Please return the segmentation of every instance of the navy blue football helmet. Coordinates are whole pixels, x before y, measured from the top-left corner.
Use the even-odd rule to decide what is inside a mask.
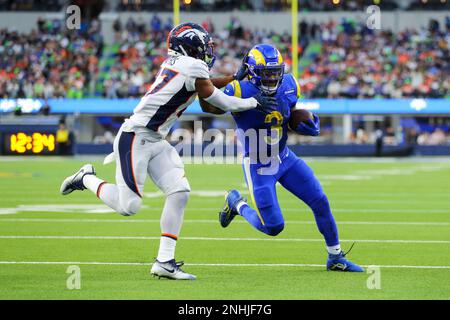
[[[171,50],[183,55],[192,57],[204,61],[208,66],[211,69],[215,61],[214,50],[214,44],[210,35],[202,26],[194,23],[183,23],[173,28],[168,35],[167,44],[170,53]]]

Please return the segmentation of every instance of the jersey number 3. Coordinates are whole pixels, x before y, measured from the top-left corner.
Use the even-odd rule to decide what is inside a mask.
[[[175,71],[171,69],[165,68],[160,72],[160,73],[157,78],[151,89],[148,91],[146,95],[153,94],[159,91],[169,83],[172,79],[178,75],[178,72]]]
[[[283,132],[282,123],[283,125],[283,117],[280,112],[276,111],[272,111],[270,114],[266,115],[265,119],[265,123],[267,124],[271,124],[271,129],[270,136],[268,136],[264,137],[265,140],[267,144],[272,145],[277,144],[280,140],[282,136]],[[275,124],[272,123],[275,118]]]

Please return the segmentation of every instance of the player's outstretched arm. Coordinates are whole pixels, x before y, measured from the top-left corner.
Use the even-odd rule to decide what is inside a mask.
[[[199,101],[203,112],[208,113],[219,115],[227,112],[215,107],[207,102],[203,99],[200,98]],[[214,78],[211,78],[211,82],[215,87],[220,89],[224,87],[235,79],[233,75],[228,76]]]
[[[201,108],[203,112],[218,115],[224,114],[227,112],[215,107],[207,102],[203,99],[200,98],[199,101]]]
[[[240,81],[246,78],[248,74],[248,68],[246,63],[248,52],[244,57],[244,58],[241,65],[234,75],[230,75],[216,78],[212,78],[211,80],[214,86],[220,89],[224,87],[231,82],[235,80]]]
[[[230,83],[235,80],[240,80],[244,79],[247,75],[247,66],[243,63],[236,73],[234,75],[230,75],[216,78],[211,78],[211,81],[215,87],[220,89],[226,86]],[[220,109],[208,103],[203,99],[199,99],[201,108],[202,108],[203,112],[214,114],[223,114],[227,112]]]
[[[213,78],[210,79],[212,83],[216,88],[221,89],[234,80],[235,80],[235,77],[232,75],[228,75],[230,76],[225,76],[221,77]]]
[[[215,107],[212,105],[208,103],[203,99],[200,98],[199,101],[203,112],[208,113],[219,115],[221,114],[225,114],[227,112]],[[224,87],[235,79],[234,76],[230,75],[231,76],[227,76],[215,78],[211,78],[211,81],[215,87],[220,89]]]
[[[234,112],[249,110],[257,107],[258,103],[256,99],[252,98],[243,99],[232,96],[227,95],[215,87],[210,79],[205,79],[197,78],[195,84],[195,88],[197,92],[200,99],[204,99],[208,103],[215,107],[220,109],[225,112],[229,111]]]

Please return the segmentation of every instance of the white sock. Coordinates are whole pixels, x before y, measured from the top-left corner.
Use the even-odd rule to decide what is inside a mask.
[[[118,187],[116,185],[107,183],[104,180],[100,179],[94,175],[85,175],[83,178],[83,182],[84,186],[94,193],[101,200],[109,207],[117,212],[123,212],[120,206],[119,195]]]
[[[237,210],[240,215],[241,211],[242,206],[247,205],[248,205],[245,201],[241,200],[236,206]]]
[[[98,187],[105,181],[101,179],[92,174],[88,174],[83,177],[83,185],[95,194],[97,194],[98,188]]]
[[[341,248],[339,243],[338,245],[332,246],[327,246],[327,250],[329,254],[339,254],[341,252]]]
[[[189,192],[178,192],[167,196],[160,222],[162,235],[161,237],[159,250],[157,260],[161,262],[165,262],[174,258],[177,239],[180,232],[184,216],[184,212],[189,196]]]
[[[161,236],[160,241],[160,245],[157,260],[161,262],[166,262],[170,260],[174,259],[177,240],[174,239],[168,236]]]

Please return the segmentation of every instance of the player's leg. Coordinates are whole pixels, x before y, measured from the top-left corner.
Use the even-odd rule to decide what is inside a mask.
[[[151,158],[148,167],[148,173],[153,181],[166,195],[166,199],[162,214],[160,223],[161,231],[160,245],[157,258],[150,272],[154,275],[176,279],[192,280],[196,277],[189,274],[180,269],[180,264],[175,261],[175,251],[177,242],[181,229],[184,215],[184,211],[188,201],[190,189],[188,181],[185,175],[184,166],[180,157],[174,148],[165,140],[158,143],[158,150],[155,156]]]
[[[85,173],[78,183],[82,186],[82,190],[87,188],[99,197],[103,202],[114,210],[124,215],[133,215],[139,210],[142,202],[141,197],[147,173],[147,166],[151,151],[148,144],[136,143],[139,139],[134,132],[124,132],[120,131],[114,143],[114,151],[116,159],[116,184],[111,184],[97,177],[94,172]]]
[[[282,186],[299,198],[309,206],[313,212],[317,226],[320,232],[324,237],[329,253],[337,253],[341,251],[338,234],[337,226],[331,210],[327,196],[326,196],[320,183],[309,166],[305,162],[294,155],[293,163],[279,181]]]
[[[330,207],[328,199],[320,183],[309,166],[302,160],[296,157],[292,152],[290,158],[293,163],[286,172],[279,180],[280,184],[307,204],[313,212],[317,226],[320,232],[324,237],[329,255],[329,260],[327,264],[328,269],[346,271],[362,271],[362,268],[345,259],[345,255],[341,249],[338,234],[338,229]],[[334,259],[333,264],[330,264],[330,259]],[[332,266],[336,265],[336,269]],[[341,262],[345,262],[343,265]]]
[[[246,203],[240,195],[238,191],[234,190],[230,191],[227,195],[226,203],[224,208],[220,214],[220,221],[223,227],[227,227],[236,214],[238,214],[245,218],[250,224],[258,230],[268,235],[275,236],[279,234],[284,228],[284,221],[278,201],[276,193],[276,177],[269,175],[262,175],[257,172],[257,166],[250,163],[249,159],[245,158],[243,164],[245,176],[249,191],[253,208]]]

